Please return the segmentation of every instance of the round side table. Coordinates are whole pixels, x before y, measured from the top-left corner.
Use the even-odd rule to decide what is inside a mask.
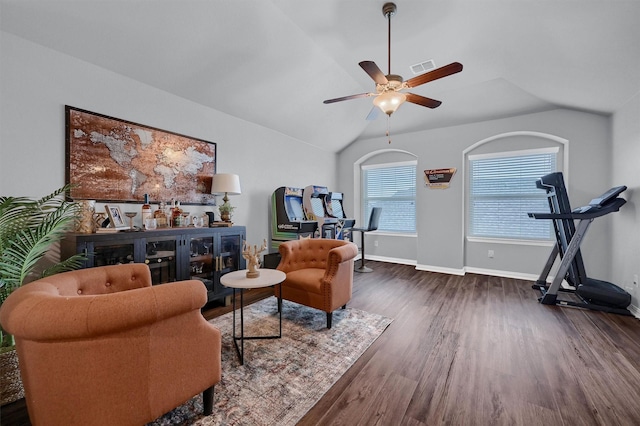
[[[261,288],[278,285],[286,279],[286,274],[281,271],[273,269],[260,269],[260,276],[253,278],[247,278],[246,275],[247,270],[241,270],[228,273],[222,276],[220,280],[221,284],[227,287],[233,288],[233,340],[239,360],[240,364],[244,365],[244,340],[251,339],[270,339],[281,338],[282,334],[282,304],[281,291],[278,300],[279,322],[279,330],[278,335],[254,336],[244,336],[244,321],[243,310],[244,306],[243,295],[245,289]],[[240,289],[240,336],[236,336],[236,290]],[[240,345],[237,344],[240,340]]]

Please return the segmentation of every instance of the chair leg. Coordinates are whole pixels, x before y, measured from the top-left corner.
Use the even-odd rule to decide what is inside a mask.
[[[361,246],[362,250],[361,257],[361,262],[360,267],[355,269],[356,272],[368,273],[373,271],[372,269],[365,266],[365,232],[361,232]]]
[[[332,325],[332,312],[328,312],[326,313],[327,323],[327,329],[331,329]]]
[[[204,410],[203,414],[206,416],[211,415],[213,410],[214,392],[214,386],[212,386],[208,388],[203,392],[203,400]]]
[[[342,306],[342,309],[346,309],[347,305],[346,304]]]

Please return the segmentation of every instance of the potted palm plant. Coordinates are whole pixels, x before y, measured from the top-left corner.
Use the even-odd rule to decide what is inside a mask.
[[[32,199],[25,197],[0,197],[0,306],[11,293],[28,281],[60,272],[78,268],[86,256],[81,254],[56,262],[42,270],[42,260],[52,245],[62,239],[65,234],[74,228],[80,205],[74,202],[65,200],[64,195],[69,188],[65,186],[40,199]],[[22,384],[15,392],[16,384],[11,385],[11,380],[19,379],[13,336],[2,331],[0,326],[0,361],[2,365],[3,374],[9,374],[8,378],[2,377],[3,386],[0,404],[12,402],[22,397]]]

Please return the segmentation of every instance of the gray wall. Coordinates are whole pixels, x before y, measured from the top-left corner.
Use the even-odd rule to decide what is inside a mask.
[[[612,282],[622,286],[633,295],[632,305],[640,308],[640,291],[638,285],[633,285],[633,275],[640,276],[640,92],[631,98],[629,102],[614,115],[613,124],[613,165],[611,172],[613,185],[625,185],[629,188],[623,195],[627,202],[615,216],[612,221],[612,244],[611,248],[612,258]]]
[[[218,156],[217,171],[235,173],[240,176],[243,194],[230,197],[230,202],[237,207],[232,218],[235,223],[247,226],[248,242],[258,243],[269,236],[268,215],[272,191],[281,186],[306,186],[312,184],[325,185],[333,189],[336,183],[335,154],[317,149],[273,131],[191,102],[1,31],[0,39],[0,195],[42,196],[64,185],[65,156],[64,105],[68,105],[217,143]],[[203,207],[188,206],[189,212],[198,213]]]
[[[390,146],[386,137],[358,141],[341,152],[338,161],[339,179],[347,194],[347,209],[359,217],[359,207],[355,201],[358,195],[357,170],[354,166],[373,151],[379,150],[378,160],[389,154],[387,150],[392,149],[410,153],[418,158],[417,214],[418,218],[414,258],[400,259],[404,263],[415,263],[419,269],[459,274],[471,271],[526,278],[532,278],[539,274],[550,251],[550,246],[466,242],[464,236],[464,151],[481,141],[501,134],[513,132],[538,132],[567,140],[569,154],[566,180],[572,205],[582,205],[611,186],[611,153],[610,118],[599,115],[562,109],[473,124],[394,136]],[[611,279],[611,218],[604,218],[591,228],[583,245],[583,253],[589,274],[595,278]],[[373,258],[393,260],[398,259],[398,247],[411,244],[407,237],[379,236],[371,233],[369,240],[379,239],[377,248],[367,240],[367,251]],[[439,190],[429,189],[424,182],[423,169],[457,167],[449,189]],[[526,146],[539,147],[535,137],[519,136],[496,142],[502,148],[521,149]],[[494,250],[494,258],[487,258],[488,249]],[[484,145],[473,152],[483,152]]]

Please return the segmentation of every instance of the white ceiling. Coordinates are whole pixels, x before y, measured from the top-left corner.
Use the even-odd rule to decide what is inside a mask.
[[[373,105],[370,97],[325,105],[322,100],[375,90],[374,83],[358,65],[361,60],[373,60],[387,73],[387,21],[382,12],[383,0],[0,0],[0,29],[182,97],[272,129],[335,153],[358,138],[383,136],[388,126],[384,113],[375,121],[364,120]],[[392,134],[448,126],[545,110],[561,106],[610,115],[640,90],[640,0],[474,0],[395,0],[399,11],[392,18],[392,73],[411,79],[410,65],[433,59],[438,67],[457,61],[465,65],[462,72],[411,90],[415,93],[443,101],[442,106],[434,110],[407,103],[390,118]]]

